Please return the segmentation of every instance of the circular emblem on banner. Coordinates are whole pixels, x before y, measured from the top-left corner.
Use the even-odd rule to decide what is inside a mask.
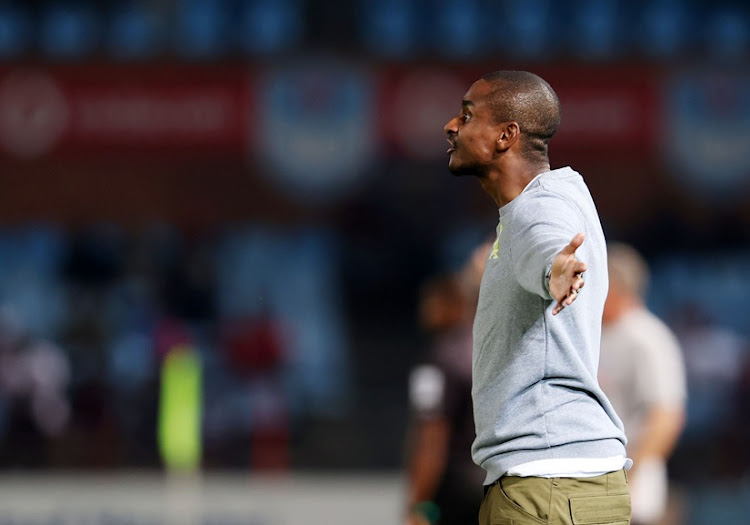
[[[406,75],[396,87],[395,92],[388,116],[389,121],[387,125],[399,149],[408,156],[421,160],[428,160],[443,157],[448,147],[443,127],[448,120],[459,113],[462,99],[469,86],[453,75],[430,70],[414,72]]]
[[[349,65],[325,61],[292,66],[270,71],[260,82],[257,93],[259,127],[250,134],[256,137],[256,152],[266,165],[274,183],[293,198],[319,202],[331,200],[348,192],[361,181],[376,149],[374,118],[374,87],[369,74]]]
[[[702,196],[712,196],[724,199],[743,195],[742,191],[750,185],[750,75],[712,74],[704,72],[685,74],[677,77],[667,84],[665,130],[667,160],[672,164],[674,176],[690,190],[698,192]]]
[[[50,76],[41,72],[28,71],[11,73],[0,82],[0,144],[10,153],[25,157],[32,157],[44,154],[55,145],[66,129],[69,118],[69,109],[64,96],[55,82]]]

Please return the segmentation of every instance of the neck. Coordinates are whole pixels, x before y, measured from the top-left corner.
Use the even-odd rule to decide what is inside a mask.
[[[537,163],[520,165],[512,169],[498,169],[489,171],[486,175],[479,177],[480,183],[485,191],[494,201],[499,208],[504,206],[516,198],[535,177],[540,174],[550,170],[550,166],[548,161]]]

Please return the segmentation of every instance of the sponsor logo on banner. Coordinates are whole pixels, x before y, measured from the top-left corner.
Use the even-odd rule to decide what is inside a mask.
[[[49,152],[58,142],[68,126],[70,112],[68,102],[52,77],[40,71],[16,71],[6,76],[0,84],[0,142],[7,151],[20,157],[34,157]]]
[[[250,124],[258,127],[253,134],[259,138],[254,145],[257,155],[262,159],[273,182],[291,197],[311,201],[328,201],[353,189],[362,179],[376,149],[374,118],[374,94],[373,81],[370,75],[349,65],[326,61],[319,61],[272,70],[261,79],[257,92],[258,123],[251,119]]]
[[[442,72],[426,70],[413,72],[406,75],[397,83],[392,95],[392,101],[384,101],[387,118],[385,128],[389,130],[395,144],[402,153],[419,160],[427,160],[444,157],[447,149],[446,136],[443,130],[445,123],[459,113],[463,96],[471,84],[454,75]]]
[[[242,70],[230,71],[216,70],[216,75],[207,74],[208,69],[179,67],[166,74],[156,68],[94,67],[82,68],[58,68],[49,71],[21,69],[0,73],[0,150],[17,157],[35,157],[50,153],[56,154],[111,155],[119,151],[129,153],[134,150],[158,154],[173,154],[189,149],[193,153],[204,152],[215,155],[217,151],[233,153],[240,159],[246,142],[243,132],[246,102]]]
[[[687,73],[675,77],[666,85],[665,102],[666,113],[665,120],[666,159],[674,167],[672,171],[679,182],[703,196],[712,196],[723,199],[733,196],[744,196],[741,190],[750,187],[750,76],[746,74],[708,73],[704,71]]]

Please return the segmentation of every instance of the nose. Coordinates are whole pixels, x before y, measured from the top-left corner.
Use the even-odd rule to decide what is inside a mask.
[[[458,117],[454,117],[446,123],[444,127],[444,131],[447,135],[451,136],[456,133],[458,132],[457,127]]]

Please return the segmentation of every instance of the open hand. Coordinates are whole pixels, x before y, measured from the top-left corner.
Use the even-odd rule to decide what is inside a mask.
[[[582,273],[587,270],[587,265],[576,258],[575,252],[582,244],[585,237],[583,233],[577,233],[569,244],[559,252],[553,261],[550,272],[549,290],[552,297],[557,302],[552,313],[556,315],[575,301],[581,289],[585,284]]]

